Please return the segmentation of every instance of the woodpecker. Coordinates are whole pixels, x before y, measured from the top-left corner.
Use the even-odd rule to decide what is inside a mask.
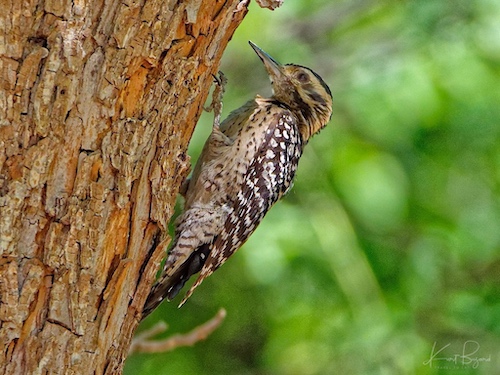
[[[186,183],[184,211],[175,222],[175,236],[161,276],[150,292],[143,311],[144,318],[165,299],[170,300],[176,296],[190,277],[199,272],[198,277],[185,296],[179,307],[189,298],[202,281],[222,265],[249,238],[268,211],[291,187],[303,149],[311,137],[317,133],[329,122],[332,112],[332,95],[330,89],[319,75],[307,67],[293,64],[282,65],[250,41],[252,47],[264,64],[272,84],[273,95],[268,98],[257,96],[232,113],[219,125],[216,113],[213,129],[204,147],[191,177]]]

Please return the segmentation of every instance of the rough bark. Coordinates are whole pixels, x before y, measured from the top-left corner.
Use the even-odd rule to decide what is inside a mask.
[[[53,374],[120,373],[144,302],[168,242],[165,233],[179,187],[189,168],[186,149],[227,43],[247,11],[247,1],[185,0],[111,1],[61,0],[0,0],[0,31],[0,218],[0,374],[48,373]]]

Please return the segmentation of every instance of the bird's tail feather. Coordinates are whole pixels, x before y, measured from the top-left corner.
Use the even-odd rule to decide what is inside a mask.
[[[210,244],[204,244],[194,252],[190,256],[187,261],[182,264],[173,274],[169,275],[164,271],[162,276],[154,285],[146,301],[142,315],[142,319],[149,315],[152,311],[156,309],[161,302],[165,299],[169,301],[176,297],[185,284],[192,275],[197,273],[201,270],[210,250]]]

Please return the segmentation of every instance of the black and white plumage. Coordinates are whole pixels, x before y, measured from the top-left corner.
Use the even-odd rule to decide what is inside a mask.
[[[320,77],[310,69],[299,65],[281,65],[256,46],[250,43],[267,68],[273,87],[273,97],[267,98],[257,97],[231,113],[220,126],[215,121],[213,130],[204,147],[185,192],[185,210],[176,221],[175,237],[161,277],[154,286],[145,305],[143,316],[147,315],[164,299],[173,299],[193,274],[200,273],[197,279],[187,293],[181,305],[190,297],[195,288],[227,260],[251,235],[271,207],[290,189],[303,149],[309,138],[323,128],[330,119],[332,110],[332,98],[330,90]]]

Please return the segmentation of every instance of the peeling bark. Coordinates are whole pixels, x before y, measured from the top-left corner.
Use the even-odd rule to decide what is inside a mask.
[[[145,300],[169,240],[165,234],[179,188],[189,169],[186,149],[227,43],[247,11],[247,1],[227,1],[205,0],[135,1],[1,0],[0,24],[0,341],[3,349],[0,355],[0,374],[50,373],[55,374],[120,374]]]

